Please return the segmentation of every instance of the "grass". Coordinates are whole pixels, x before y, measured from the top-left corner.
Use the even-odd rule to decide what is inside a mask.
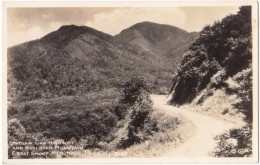
[[[158,122],[158,124],[159,132],[156,133],[152,136],[150,140],[145,141],[144,143],[135,145],[125,150],[128,154],[127,157],[137,157],[141,158],[148,157],[155,157],[159,156],[168,151],[174,148],[179,144],[182,143],[192,136],[195,130],[193,124],[185,119],[179,116],[173,117],[166,114],[160,113],[154,113],[154,116]]]
[[[126,149],[102,150],[97,149],[93,150],[87,150],[81,151],[81,154],[73,155],[74,158],[83,158],[92,157],[90,158],[97,157],[102,158],[106,157],[119,158],[121,157],[126,158],[132,158],[130,157],[138,158],[157,157],[172,149],[173,149],[193,135],[195,129],[193,124],[185,119],[178,116],[174,117],[170,116],[166,114],[154,112],[153,116],[158,122],[159,132],[156,133],[147,140],[139,144],[134,145]]]
[[[181,106],[181,108],[189,110],[194,111],[217,118],[235,123],[242,122],[245,116],[237,109],[232,106],[232,104],[238,103],[239,99],[236,95],[230,95],[226,93],[224,89],[216,89],[218,90],[213,90],[213,94],[212,95],[207,97],[202,104],[196,104],[196,100],[190,104],[188,104]]]

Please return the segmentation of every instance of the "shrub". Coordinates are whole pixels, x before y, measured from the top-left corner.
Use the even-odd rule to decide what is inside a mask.
[[[154,125],[150,125],[151,121],[151,117],[150,117],[152,110],[152,102],[150,98],[149,97],[149,88],[146,84],[144,80],[140,78],[135,77],[130,80],[131,81],[126,82],[125,86],[123,100],[122,98],[121,103],[125,104],[130,105],[129,111],[130,113],[129,117],[130,117],[127,128],[127,137],[122,140],[119,145],[119,148],[126,148],[134,144],[139,143],[142,141],[146,140],[147,137],[153,133],[150,132],[154,129],[153,128]]]
[[[8,134],[9,140],[12,139],[19,140],[21,136],[25,133],[25,129],[21,123],[20,122],[20,121],[15,118],[11,119],[8,122]]]
[[[124,119],[126,115],[128,110],[128,106],[125,104],[118,104],[115,108],[115,113],[119,119],[120,120]]]
[[[243,127],[238,129],[232,129],[227,132],[224,133],[215,137],[215,141],[216,139],[218,141],[216,149],[213,154],[214,154],[215,157],[248,157],[252,156],[252,130],[251,125],[247,125]]]
[[[18,141],[22,141],[24,138],[26,131],[25,133],[25,128],[23,126],[20,122],[20,121],[15,118],[8,120],[8,143],[9,141],[8,146],[8,156],[9,158],[13,158],[12,151],[12,144],[9,142]]]
[[[249,123],[252,123],[253,117],[253,107],[252,109],[253,103],[253,96],[252,85],[253,87],[252,80],[252,68],[250,67],[244,70],[243,70],[234,76],[234,79],[238,86],[235,90],[239,98],[241,98],[240,102],[234,104],[234,107],[241,110],[245,115],[246,116],[245,121]]]
[[[123,97],[121,100],[121,103],[124,104],[128,104],[132,106],[136,101],[143,91],[144,92],[148,92],[150,89],[148,85],[143,78],[138,77],[134,77],[132,78],[124,84]]]

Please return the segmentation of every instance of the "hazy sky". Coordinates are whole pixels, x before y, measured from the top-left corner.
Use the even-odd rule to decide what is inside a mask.
[[[107,7],[103,8],[33,8],[8,8],[7,13],[7,27],[8,31],[7,38],[7,45],[10,46],[31,40],[40,38],[48,33],[58,29],[61,26],[70,24],[91,26],[96,29],[112,35],[118,34],[122,30],[131,26],[136,23],[146,21],[176,26],[190,32],[193,31],[199,31],[206,25],[214,23],[215,20],[219,20],[229,14],[233,14],[237,12],[239,7],[237,6],[227,6],[225,7],[171,7],[167,8],[163,7],[152,7],[111,8]]]

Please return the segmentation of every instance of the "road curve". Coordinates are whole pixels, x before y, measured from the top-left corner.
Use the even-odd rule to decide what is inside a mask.
[[[173,116],[177,114],[182,116],[188,120],[189,120],[195,125],[196,129],[195,134],[184,142],[176,146],[176,147],[161,155],[161,157],[166,157],[170,158],[175,157],[213,157],[208,154],[214,149],[215,145],[214,136],[220,134],[229,129],[239,127],[240,125],[231,122],[218,119],[198,113],[187,110],[177,108],[173,106],[166,104],[169,99],[166,95],[151,95],[151,98],[154,103],[154,108],[159,111]]]

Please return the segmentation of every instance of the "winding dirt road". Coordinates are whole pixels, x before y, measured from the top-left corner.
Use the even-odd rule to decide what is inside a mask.
[[[167,104],[168,99],[166,95],[151,95],[151,99],[153,100],[154,104],[154,108],[159,111],[166,113],[166,114],[175,116],[176,114],[180,115],[189,120],[195,125],[196,129],[194,135],[188,139],[183,143],[180,144],[175,148],[162,155],[162,157],[166,157],[170,158],[175,157],[210,157],[209,153],[214,149],[215,145],[214,136],[222,133],[226,130],[233,128],[240,127],[241,125],[208,116],[198,113],[182,109],[177,108],[173,106]]]

